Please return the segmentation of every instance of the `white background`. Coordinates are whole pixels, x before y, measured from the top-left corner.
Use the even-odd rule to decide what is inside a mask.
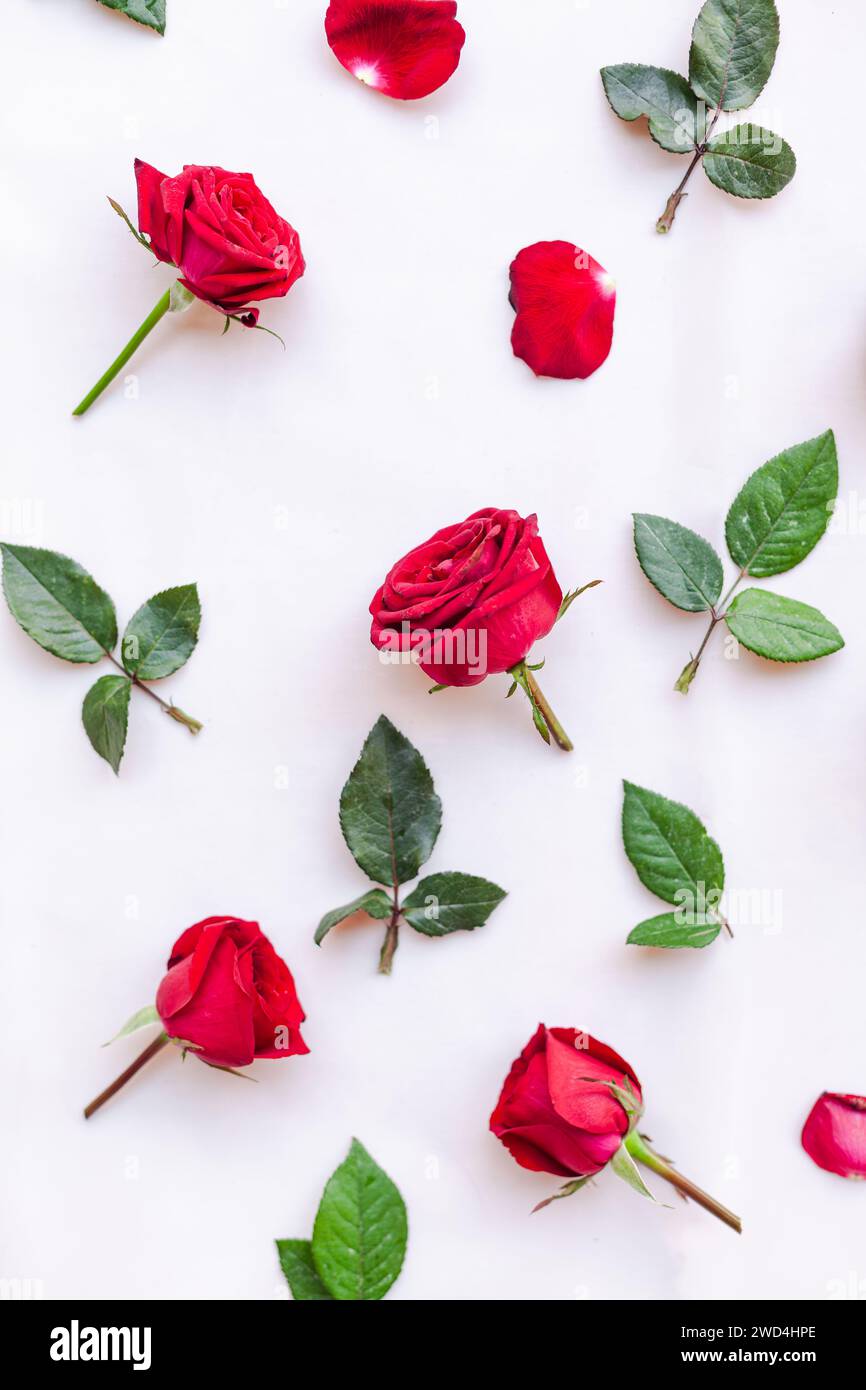
[[[4,17],[4,537],[74,555],[114,596],[122,624],[151,592],[196,579],[205,611],[199,649],[164,691],[207,725],[196,741],[137,693],[120,779],[92,752],[80,725],[80,702],[97,673],[52,659],[0,611],[4,709],[1,730],[4,1277],[40,1280],[45,1297],[286,1297],[272,1238],[309,1235],[320,1190],[356,1133],[399,1184],[411,1213],[409,1257],[391,1299],[824,1298],[865,1287],[866,1190],[816,1169],[799,1147],[800,1126],[821,1089],[866,1091],[863,1002],[864,691],[864,201],[858,169],[865,20],[857,0],[783,0],[780,57],[754,116],[786,137],[799,157],[793,185],[767,204],[728,199],[697,173],[669,238],[653,226],[685,164],[608,110],[598,67],[632,59],[684,69],[697,0],[459,1],[468,39],[456,76],[428,101],[401,105],[360,86],[336,63],[323,38],[324,0],[171,0],[164,41],[85,0],[17,0]],[[392,562],[435,529],[488,504],[534,511],[563,587],[603,577],[544,644],[544,688],[577,744],[571,758],[541,745],[520,695],[505,704],[505,678],[429,698],[421,672],[382,666],[368,640],[368,601]],[[705,623],[668,607],[640,574],[630,540],[633,509],[671,515],[723,546],[723,515],[746,475],[774,453],[832,425],[838,438],[844,519],[799,568],[769,586],[822,608],[848,637],[844,652],[799,669],[725,658],[719,634],[687,700],[671,689]],[[287,343],[221,325],[205,305],[161,324],[134,361],[137,399],[117,383],[82,421],[69,413],[169,283],[108,209],[106,193],[134,212],[133,156],[173,174],[187,161],[249,171],[302,238],[308,274],[261,316]],[[612,1177],[529,1219],[558,1180],[520,1170],[486,1129],[504,1074],[540,1020],[589,1029],[630,1059],[645,1086],[648,1132],[685,1172],[743,1215],[742,1239],[691,1205],[651,1206]],[[382,710],[424,751],[445,806],[444,826],[429,869],[459,868],[499,880],[510,894],[483,931],[431,942],[405,930],[391,979],[375,975],[382,926],[358,922],[313,945],[319,915],[364,886],[337,828],[337,797],[370,725]],[[187,925],[216,912],[257,919],[292,967],[308,1017],[309,1057],[256,1065],[254,1086],[165,1053],[88,1125],[80,1108],[137,1054],[147,1035],[99,1047],[154,992],[172,942]],[[751,922],[702,952],[653,953],[623,945],[631,926],[661,909],[625,860],[619,833],[622,776],[689,803],[722,844],[731,888],[782,896],[781,931]],[[618,281],[615,339],[609,360],[589,382],[538,380],[510,352],[507,265],[522,245],[557,237],[585,246]]]

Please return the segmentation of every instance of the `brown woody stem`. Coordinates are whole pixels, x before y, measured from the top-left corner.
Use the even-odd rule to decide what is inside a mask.
[[[655,1153],[637,1131],[633,1130],[625,1141],[626,1148],[632,1157],[669,1182],[685,1196],[694,1201],[738,1233],[742,1233],[741,1219],[681,1174],[668,1162]]]
[[[390,975],[394,956],[398,945],[400,909],[397,899],[397,891],[395,887],[394,901],[390,920],[381,950],[378,971],[385,975]]]
[[[148,1062],[168,1043],[168,1036],[162,1032],[139,1056],[128,1068],[123,1072],[84,1109],[84,1118],[88,1119],[110,1099]]]

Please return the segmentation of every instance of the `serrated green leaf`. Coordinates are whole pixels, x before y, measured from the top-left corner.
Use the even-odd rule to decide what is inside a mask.
[[[386,893],[380,887],[366,892],[350,903],[326,913],[321,920],[314,936],[315,944],[320,945],[331,929],[355,913],[361,911],[365,912],[372,918],[382,920],[391,914],[392,904]]]
[[[495,908],[506,895],[505,891],[486,879],[458,872],[444,872],[430,875],[421,880],[402,903],[402,915],[414,929],[429,936],[442,936],[458,930],[472,930],[483,925]]]
[[[775,196],[790,182],[796,171],[796,158],[792,149],[782,138],[763,128],[748,124],[742,124],[715,137],[709,144],[703,160],[703,168],[710,181],[725,192],[741,198],[764,199]]]
[[[634,928],[627,938],[627,943],[660,948],[702,948],[714,941],[721,931],[721,924],[700,916],[687,915],[685,920],[678,920],[678,913],[665,913],[646,920]]]
[[[404,1260],[408,1233],[406,1208],[398,1189],[357,1140],[353,1139],[348,1156],[327,1182],[315,1220],[312,1244],[313,1258],[321,1279],[333,1298],[344,1301],[381,1300],[399,1275]]]
[[[622,119],[630,121],[647,116],[650,136],[664,149],[670,152],[684,154],[693,151],[704,137],[703,125],[699,126],[699,115],[696,97],[684,77],[670,70],[647,65],[626,63],[602,68],[601,75],[606,96],[614,112]]]
[[[714,548],[698,534],[668,519],[650,514],[634,514],[634,545],[640,565],[649,580],[667,600],[680,609],[692,612],[705,611],[713,607],[720,596],[723,580],[722,563]]]
[[[156,594],[137,610],[128,623],[121,645],[123,664],[127,671],[142,680],[155,680],[172,674],[185,663],[196,646],[201,616],[200,602],[196,585],[190,584],[169,589]]]
[[[113,649],[117,639],[117,623],[113,602],[85,570],[69,557],[49,550],[3,544],[3,589],[10,611],[24,631],[43,648],[62,659],[77,663],[94,663]]]
[[[720,849],[695,814],[684,805],[625,781],[622,814],[622,831],[625,850],[642,883],[664,901],[677,905],[698,916],[703,915],[706,905],[713,906],[724,886],[724,865]]]
[[[441,802],[435,792],[432,778],[419,752],[384,715],[379,718],[365,741],[361,754],[342,791],[340,802],[340,823],[347,845],[362,870],[376,883],[399,884],[415,877],[434,847],[441,825]]]
[[[136,1031],[146,1026],[161,1022],[160,1017],[154,1005],[148,1005],[140,1009],[130,1017],[120,1030],[102,1046],[108,1046],[115,1041]]]
[[[782,452],[757,469],[747,480],[729,509],[725,525],[726,540],[732,559],[743,571],[758,579],[784,572],[801,562],[827,530],[838,488],[838,467],[835,439],[831,429],[822,434]]]
[[[655,1202],[655,1197],[644,1181],[635,1162],[623,1144],[615,1153],[610,1162],[610,1166],[615,1174],[641,1195]]]
[[[773,0],[706,0],[694,25],[689,61],[689,77],[693,91],[711,107],[729,111],[751,106],[764,88],[772,70],[779,41],[779,17]]]
[[[313,1259],[311,1242],[307,1240],[293,1239],[281,1240],[277,1238],[276,1243],[282,1271],[288,1283],[295,1301],[334,1301],[319,1277]]]
[[[741,644],[756,654],[771,660],[785,662],[799,662],[812,660],[831,654],[844,646],[844,640],[835,626],[816,609],[804,603],[758,589],[752,588],[742,592],[732,602],[725,615],[729,629]]]
[[[166,20],[166,0],[98,0],[104,6],[118,11],[139,23],[155,30],[161,35],[165,34]]]
[[[131,679],[122,675],[106,675],[97,680],[85,697],[82,709],[82,719],[89,739],[95,751],[109,763],[117,775],[124,750],[127,732]]]

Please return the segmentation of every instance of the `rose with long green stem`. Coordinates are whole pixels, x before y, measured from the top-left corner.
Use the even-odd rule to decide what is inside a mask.
[[[178,177],[168,177],[138,159],[134,166],[138,192],[138,228],[111,197],[108,201],[143,247],[179,274],[104,373],[76,406],[73,415],[82,416],[120,373],[142,343],[167,314],[185,312],[197,298],[214,307],[223,317],[225,333],[233,322],[274,334],[258,323],[259,311],[252,303],[285,295],[306,269],[298,235],[264,197],[250,174],[229,172],[215,166],[186,166]]]

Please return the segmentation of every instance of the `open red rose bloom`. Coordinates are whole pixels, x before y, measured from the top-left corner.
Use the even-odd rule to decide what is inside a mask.
[[[198,1059],[217,1066],[242,1067],[261,1057],[277,1059],[309,1052],[299,1030],[305,1016],[298,999],[292,975],[256,922],[214,916],[188,928],[175,943],[156,997],[156,1007],[167,1035],[192,1044]]]
[[[639,1107],[641,1099],[640,1083],[632,1069],[616,1052],[588,1035],[569,1028],[547,1028],[542,1024],[511,1068],[489,1126],[522,1167],[567,1177],[595,1175],[611,1160],[629,1130],[629,1116],[608,1083],[631,1090]]]
[[[339,62],[359,80],[391,97],[406,100],[425,97],[443,85],[456,70],[466,34],[456,18],[457,4],[449,0],[331,0],[325,20],[327,41]]]
[[[481,682],[487,674],[505,672],[524,659],[536,640],[548,634],[555,623],[563,595],[538,532],[537,517],[522,518],[514,510],[483,508],[460,523],[443,528],[396,563],[371,602],[371,640],[380,650],[412,652],[422,670],[439,685],[468,686]]]
[[[802,1145],[806,1152],[819,1167],[847,1178],[866,1179],[866,1096],[824,1092],[817,1100],[807,1119],[802,1132]]]
[[[537,243],[521,250],[511,264],[511,303],[516,312],[511,338],[514,354],[524,360],[536,375],[567,379],[587,378],[605,362],[611,348],[616,297],[614,281],[597,261],[570,242],[554,241]]]
[[[273,209],[249,173],[232,173],[217,167],[189,165],[176,177],[168,177],[137,158],[135,163],[140,231],[148,237],[156,258],[179,269],[181,284],[195,296],[234,316],[251,302],[284,296],[303,273],[305,265],[297,232]],[[256,323],[259,310],[252,309],[240,316],[248,327]]]

